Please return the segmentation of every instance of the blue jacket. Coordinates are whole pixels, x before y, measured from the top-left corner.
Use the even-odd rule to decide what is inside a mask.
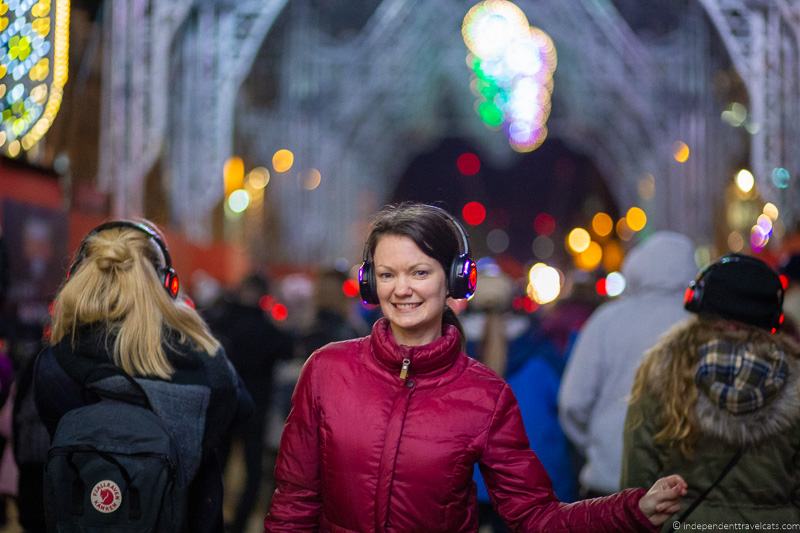
[[[517,399],[522,415],[524,425],[531,447],[542,463],[551,479],[555,493],[561,501],[569,502],[577,499],[577,488],[576,477],[569,450],[569,443],[558,421],[557,398],[565,359],[532,321],[530,325],[521,335],[509,340],[506,380]],[[489,495],[479,472],[476,468],[474,479],[477,485],[479,501],[489,502]],[[472,347],[470,342],[468,350]]]

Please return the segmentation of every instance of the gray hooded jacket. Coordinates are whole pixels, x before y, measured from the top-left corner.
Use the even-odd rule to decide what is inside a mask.
[[[636,371],[644,354],[670,327],[689,316],[683,309],[683,293],[697,271],[692,243],[686,236],[661,230],[632,250],[626,259],[622,272],[626,280],[626,289],[620,297],[601,306],[588,320],[581,332],[568,362],[559,395],[559,418],[565,433],[587,460],[579,476],[581,485],[595,492],[610,494],[619,490],[619,485],[623,440],[622,436],[628,398]]]

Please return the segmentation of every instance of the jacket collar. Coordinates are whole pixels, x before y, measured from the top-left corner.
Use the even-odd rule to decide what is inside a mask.
[[[370,338],[371,352],[376,361],[383,367],[390,371],[399,373],[404,359],[410,360],[409,374],[418,376],[425,375],[435,375],[445,371],[451,367],[461,353],[461,339],[457,328],[448,324],[444,324],[442,336],[427,344],[418,346],[407,346],[397,344],[391,331],[390,324],[386,318],[381,318],[374,324]]]

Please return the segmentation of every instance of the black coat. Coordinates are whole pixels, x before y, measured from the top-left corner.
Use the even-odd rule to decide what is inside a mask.
[[[164,348],[175,371],[170,381],[137,378],[153,404],[157,402],[157,390],[167,388],[172,399],[196,404],[197,394],[202,395],[206,412],[195,415],[204,417],[202,435],[197,432],[195,436],[185,430],[186,422],[198,428],[197,420],[187,421],[182,413],[159,412],[166,425],[172,429],[172,436],[198,452],[190,461],[193,478],[189,488],[188,517],[188,532],[214,532],[223,530],[222,511],[222,474],[216,451],[222,439],[234,424],[251,415],[253,409],[251,400],[234,369],[221,349],[212,357],[188,345],[171,342]],[[80,385],[122,371],[114,367],[109,367],[112,339],[107,339],[102,331],[86,328],[80,331],[75,349],[71,349],[68,336],[60,343],[44,351],[39,357],[35,371],[35,392],[38,411],[52,437],[61,417],[70,410],[97,401],[97,397]]]

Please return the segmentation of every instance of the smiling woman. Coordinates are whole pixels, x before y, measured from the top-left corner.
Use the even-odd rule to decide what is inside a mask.
[[[594,501],[563,504],[557,500],[546,472],[528,444],[517,403],[508,385],[484,365],[468,357],[462,349],[463,337],[457,317],[446,304],[447,298],[466,299],[475,291],[476,273],[465,231],[451,215],[437,207],[417,203],[386,207],[376,216],[366,246],[358,283],[364,301],[379,304],[384,314],[367,337],[328,345],[310,355],[293,394],[293,406],[285,425],[275,470],[276,487],[264,531],[393,531],[474,532],[478,530],[477,501],[471,474],[477,462],[500,515],[516,531],[650,531],[677,509],[678,498],[687,489],[679,475],[660,479],[649,492],[635,488]]]

